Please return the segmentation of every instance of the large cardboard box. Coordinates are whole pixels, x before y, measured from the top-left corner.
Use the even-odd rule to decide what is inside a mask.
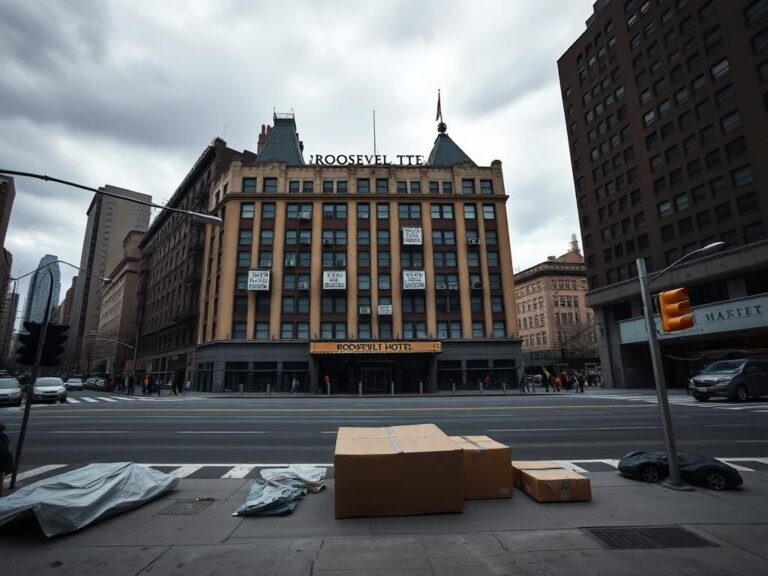
[[[381,428],[363,428],[341,427],[338,431],[334,460],[335,498],[335,513],[337,518],[368,516],[392,516],[463,511],[464,502],[462,450],[434,424],[424,424]]]
[[[493,440],[486,436],[450,436],[452,440],[463,450],[464,500],[510,498],[513,492],[512,477],[512,468],[510,463],[511,453],[509,447]]]
[[[547,470],[522,470],[521,474],[524,492],[539,502],[562,502],[591,501],[591,485],[589,479],[573,471],[564,469],[549,469]]]
[[[523,489],[522,476],[521,471],[526,470],[562,469],[562,466],[550,461],[545,461],[513,461],[511,462],[514,486],[522,490]]]

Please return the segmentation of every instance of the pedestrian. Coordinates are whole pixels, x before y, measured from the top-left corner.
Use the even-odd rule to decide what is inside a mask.
[[[583,373],[580,373],[577,378],[578,384],[578,392],[580,393],[584,393],[584,388],[586,379]]]
[[[330,393],[331,378],[327,371],[324,377],[324,382],[326,390],[325,389],[326,393]]]
[[[150,375],[146,372],[142,381],[142,396],[147,396],[149,384],[149,381]]]
[[[295,395],[299,392],[299,382],[295,374],[291,382],[291,392],[294,396]]]
[[[490,389],[490,388],[492,384],[492,379],[490,374],[488,373],[487,372],[484,378],[484,385],[485,389]]]
[[[175,375],[172,374],[170,377],[170,381],[171,393],[173,395],[177,395],[177,392],[175,380]]]
[[[127,383],[128,388],[127,393],[129,395],[134,395],[135,389],[135,377],[133,373],[132,373],[128,376]]]
[[[186,381],[185,388],[188,393],[191,389],[191,381],[189,379]]]
[[[158,398],[161,394],[161,390],[163,386],[163,378],[161,377],[156,377],[154,381],[154,385],[157,392],[157,393]]]
[[[0,497],[3,496],[5,477],[6,474],[12,474],[14,469],[14,462],[13,455],[10,450],[10,442],[8,437],[5,433],[5,424],[0,422]]]

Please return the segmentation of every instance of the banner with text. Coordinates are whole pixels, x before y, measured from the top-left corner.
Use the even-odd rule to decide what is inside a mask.
[[[323,289],[346,289],[346,270],[329,270],[323,271]]]
[[[375,353],[439,353],[442,351],[441,342],[422,342],[418,341],[412,342],[391,342],[314,342],[310,343],[310,354],[344,354],[353,353],[358,354]]]
[[[269,291],[270,287],[270,270],[249,270],[247,288],[250,291]]]

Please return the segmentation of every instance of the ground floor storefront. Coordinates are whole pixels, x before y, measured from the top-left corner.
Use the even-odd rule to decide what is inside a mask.
[[[521,364],[521,341],[517,339],[477,339],[479,340],[355,342],[287,342],[230,341],[209,343],[198,347],[192,378],[192,389],[209,392],[254,393],[265,394],[294,392],[331,395],[423,394],[467,390],[512,390],[518,387]]]

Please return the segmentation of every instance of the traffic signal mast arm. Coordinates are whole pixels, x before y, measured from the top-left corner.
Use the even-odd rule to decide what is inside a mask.
[[[688,291],[685,287],[667,291],[659,293],[659,308],[662,328],[664,332],[672,332],[690,328],[694,326],[694,321],[688,295]]]

